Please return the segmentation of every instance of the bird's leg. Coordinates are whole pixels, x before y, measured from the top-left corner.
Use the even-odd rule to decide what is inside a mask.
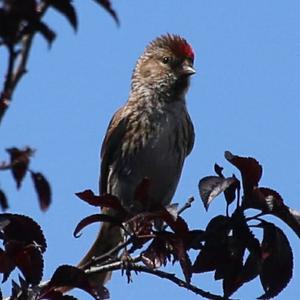
[[[121,271],[122,269],[122,275],[124,275],[124,272],[127,278],[127,283],[133,282],[132,281],[132,277],[131,272],[132,268],[131,267],[134,263],[133,259],[132,258],[126,248],[121,255],[122,266]]]

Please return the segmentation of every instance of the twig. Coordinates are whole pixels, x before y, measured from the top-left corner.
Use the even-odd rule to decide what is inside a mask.
[[[0,165],[0,171],[10,170],[13,166],[15,164],[5,162],[1,162]]]
[[[98,264],[112,257],[112,256],[120,251],[131,243],[132,243],[133,239],[131,236],[130,238],[125,241],[104,254],[100,256],[92,258],[92,259],[85,264],[81,265],[80,268],[85,270],[87,269],[91,269],[91,266]]]
[[[137,272],[147,273],[161,278],[166,279],[172,282],[178,286],[186,289],[190,291],[207,299],[216,300],[224,300],[224,297],[210,293],[199,288],[192,284],[186,282],[175,276],[175,274],[170,273],[159,270],[149,268],[145,266],[138,264],[133,264],[136,262],[140,260],[140,257],[138,257],[133,259],[133,263],[129,265],[129,270]],[[119,270],[123,268],[123,261],[119,261],[104,266],[96,267],[92,267],[91,269],[84,271],[88,274],[99,273],[111,271]],[[227,300],[231,299],[226,298]]]
[[[17,52],[13,49],[13,45],[8,47],[9,54],[9,58],[8,67],[4,84],[3,89],[0,96],[0,124],[11,102],[14,91],[18,83],[22,77],[26,72],[26,66],[28,61],[29,55],[31,48],[33,39],[36,32],[31,33],[26,35],[23,38],[21,51]],[[48,3],[42,2],[38,8],[41,19],[48,7]],[[17,65],[17,60],[19,62]]]
[[[246,218],[246,221],[257,220],[261,220],[260,217],[265,215],[265,213],[263,212],[261,212],[253,216],[251,216]]]
[[[12,45],[10,45],[6,48],[8,48],[8,53],[9,57],[8,62],[7,73],[5,73],[11,76],[7,76],[6,77],[4,84],[4,90],[7,90],[11,84],[11,79],[12,81],[11,75],[13,74],[14,63],[16,55],[16,53]]]
[[[193,201],[194,203],[194,197],[190,197],[187,201],[183,206],[184,207],[181,207],[178,211],[178,215],[182,214],[185,210],[191,207],[192,203]]]
[[[135,236],[132,236],[129,238],[124,242],[118,245],[114,248],[112,249],[108,252],[100,256],[92,258],[92,259],[85,264],[83,264],[80,268],[85,270],[97,264],[101,263],[110,258],[130,244],[132,243]],[[191,197],[190,197],[181,209],[178,210],[178,215],[190,207],[195,198]],[[130,221],[132,221],[139,217],[140,216],[135,216],[137,217],[133,217]],[[154,235],[150,235],[152,236],[144,236],[152,238],[156,236]],[[143,238],[143,236],[142,236],[138,238]],[[148,214],[151,215],[151,213]],[[167,227],[166,225],[165,228]]]
[[[194,197],[190,197],[184,205],[177,211],[177,215],[179,216],[180,215],[186,210],[191,207],[193,200],[194,202]],[[163,230],[167,229],[169,225],[167,224],[165,224],[162,228]]]

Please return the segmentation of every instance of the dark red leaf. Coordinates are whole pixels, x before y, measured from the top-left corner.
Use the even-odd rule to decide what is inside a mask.
[[[271,214],[279,218],[292,228],[299,238],[300,236],[300,212],[296,211],[297,210],[292,209],[285,205],[283,200],[279,193],[271,189],[267,188],[255,188],[253,191],[252,196],[244,201],[243,204],[245,208],[253,208],[258,209],[267,214]]]
[[[217,175],[222,178],[225,178],[222,172],[223,171],[223,167],[222,167],[217,164],[214,165],[214,170]]]
[[[33,154],[33,150],[28,147],[24,148],[26,149],[21,150],[17,148],[13,147],[13,148],[6,149],[10,156],[10,161],[12,173],[16,183],[18,189],[20,188],[22,181],[27,171],[29,163],[30,163],[30,158]]]
[[[188,250],[191,249],[198,250],[202,248],[202,243],[204,240],[205,232],[202,230],[190,230],[186,236],[185,237],[185,244]]]
[[[254,252],[251,252],[248,256],[246,260],[240,275],[241,281],[244,283],[248,282],[252,280],[260,274],[261,270],[262,263],[261,256]]]
[[[142,254],[142,260],[144,264],[150,268],[154,269],[155,268],[159,268],[163,265],[164,267],[169,259],[170,261],[171,253],[171,248],[169,243],[167,239],[166,239],[162,236],[158,235],[152,242],[149,246]]]
[[[20,275],[18,275],[19,283],[20,287],[24,289],[28,289],[29,283]]]
[[[216,217],[210,221],[205,232],[203,234],[206,240],[204,246],[198,255],[194,263],[193,268],[193,273],[200,273],[215,270],[215,279],[218,280],[223,279],[223,283],[224,297],[228,297],[233,293],[244,283],[242,275],[243,267],[243,258],[246,247],[255,248],[252,244],[255,239],[247,226],[246,221],[242,214],[237,213],[231,218],[220,216]],[[259,243],[255,246],[259,247]]]
[[[25,290],[13,280],[12,281],[12,290],[10,299],[20,299],[24,300],[28,298],[28,293],[27,289]]]
[[[28,245],[22,249],[15,255],[14,259],[17,267],[20,269],[24,276],[27,282],[31,284],[39,284],[42,278],[43,272],[44,263],[43,262],[43,257],[41,252],[39,248],[33,245]]]
[[[145,242],[149,240],[149,238],[142,238],[142,236],[144,236],[151,235],[153,231],[153,226],[152,219],[149,220],[148,214],[146,213],[142,213],[126,221],[126,228],[130,228],[130,232],[134,234],[134,235],[139,238],[135,239],[133,244],[134,244],[133,248],[137,249],[144,245]]]
[[[205,177],[200,180],[198,185],[201,198],[205,208],[207,210],[209,206],[213,199],[230,187],[236,180],[237,179],[233,177],[227,178],[223,178],[215,176],[209,176]]]
[[[227,151],[225,153],[225,158],[232,164],[236,167],[238,168],[241,173],[243,185],[244,192],[245,196],[251,195],[251,193],[254,187],[257,187],[262,175],[262,167],[259,163],[258,161],[253,158],[249,157],[242,157],[234,155],[231,152]]]
[[[23,34],[23,35],[32,33],[33,32],[38,32],[45,38],[48,43],[49,46],[51,46],[56,36],[55,32],[45,23],[39,19],[39,17],[31,17],[26,19],[28,25],[24,27]]]
[[[16,44],[23,36],[23,32],[19,32],[24,28],[24,21],[28,23],[28,20],[36,17],[37,15],[36,4],[35,0],[11,1],[2,1],[0,3],[5,2],[5,5],[1,4],[0,21],[0,34],[2,38],[0,41],[9,46]],[[1,110],[4,106],[2,104]]]
[[[233,214],[231,218],[232,226],[232,230],[231,234],[228,238],[226,247],[227,251],[227,257],[222,264],[219,264],[216,269],[215,277],[219,279],[223,278],[223,284],[224,296],[227,297],[231,295],[246,282],[256,277],[260,271],[261,253],[260,244],[251,231],[247,223],[247,221],[242,210],[238,208]],[[243,266],[243,259],[246,248],[250,251],[250,255]]]
[[[192,267],[193,273],[199,273],[211,271],[215,270],[217,267],[226,263],[227,257],[227,252],[228,234],[230,230],[230,218],[220,215],[211,220],[207,226],[206,230],[203,235],[206,240],[204,246],[198,255]]]
[[[51,279],[47,288],[50,292],[54,289],[52,288],[67,287],[78,288],[83,290],[90,294],[90,295],[96,299],[108,299],[109,295],[108,290],[104,287],[95,287],[91,286],[88,276],[84,271],[78,268],[71,266],[67,265],[63,265],[58,267],[54,273]]]
[[[234,175],[230,178],[234,178],[234,180],[232,184],[224,191],[224,195],[227,203],[229,205],[234,201],[236,197],[236,193],[237,193],[239,197],[240,189],[240,182]]]
[[[243,247],[247,248],[251,254],[253,254],[257,257],[261,258],[261,250],[260,243],[250,229],[246,218],[242,209],[238,210],[238,208],[232,215],[231,219],[232,223],[232,234],[235,239],[239,241]]]
[[[40,13],[37,7],[37,0],[24,0],[22,1],[6,1],[7,6],[4,6],[4,12],[6,12],[6,18],[11,22],[4,22],[4,25],[6,25],[6,30],[4,30],[4,39],[7,44],[15,44],[26,35],[31,33],[40,32],[47,40],[50,44],[52,42],[55,36],[54,32],[44,23],[40,19]]]
[[[70,295],[62,295],[62,298],[58,299],[50,299],[53,300],[78,300],[78,299]]]
[[[8,203],[8,202],[7,198],[5,194],[1,189],[0,192],[0,206],[2,210],[3,211],[7,210],[9,208]]]
[[[187,250],[183,241],[181,238],[177,238],[173,243],[174,251],[176,254],[176,259],[178,259],[184,275],[186,282],[190,283],[192,275],[192,265],[190,259],[188,255]]]
[[[26,280],[25,284],[38,284],[42,278],[43,270],[43,259],[40,248],[35,244],[26,245],[22,242],[14,240],[11,240],[7,242],[6,241],[5,246],[6,254],[10,259],[14,266],[19,268],[23,274]],[[20,279],[20,282],[24,284],[24,280]],[[8,276],[9,274],[3,274]]]
[[[269,299],[274,297],[280,293],[287,285],[292,277],[293,267],[293,254],[288,240],[283,231],[271,223],[264,222],[260,225],[264,228],[264,234],[262,244],[262,258],[263,256],[262,270],[260,274],[260,279],[265,292],[266,293],[258,298],[260,299]]]
[[[10,23],[11,18],[9,18],[7,11],[2,8],[0,10],[0,42],[7,45],[12,43],[11,42],[15,37],[14,31],[15,33],[15,30],[10,30],[11,26],[10,25],[11,21]],[[0,109],[2,108],[1,106]],[[14,27],[16,27],[15,25]]]
[[[141,213],[135,216],[131,219],[130,218],[129,223],[130,223],[142,220],[141,221],[140,223],[144,223],[147,221],[149,224],[151,221],[155,221],[155,226],[156,224],[159,228],[161,225],[161,223],[165,222],[174,232],[180,236],[185,236],[189,231],[188,225],[187,224],[182,217],[178,216],[179,215],[174,212],[174,207],[166,206],[168,207],[160,207],[160,210],[155,211],[153,212],[145,213]]]
[[[100,207],[104,207],[111,208],[119,212],[124,212],[124,209],[121,204],[118,198],[112,195],[108,194],[104,194],[100,196],[96,196],[91,190],[87,189],[86,191],[76,193],[74,194],[82,200],[93,206]]]
[[[112,7],[111,2],[110,0],[94,0],[94,1],[102,6],[114,19],[119,26],[119,20],[117,15],[115,11]]]
[[[234,237],[229,237],[227,245],[227,257],[226,261],[223,265],[217,266],[215,276],[216,277],[218,273],[222,275],[218,277],[223,279],[223,287],[224,297],[227,298],[235,292],[243,283],[241,280],[240,276],[243,266],[243,258],[245,250],[243,243]]]
[[[300,237],[300,214],[299,212],[295,210],[290,208],[284,204],[283,200],[280,195],[276,192],[270,189],[262,188],[260,188],[260,192],[261,190],[265,196],[266,201],[273,204],[269,205],[269,213],[278,217],[279,218],[292,228],[296,234]]]
[[[78,237],[77,238],[80,236],[79,232],[83,230],[82,229],[89,225],[93,223],[100,222],[108,222],[117,226],[123,227],[122,226],[122,222],[118,218],[105,214],[93,214],[95,215],[91,215],[81,220],[76,227],[73,233],[74,237]]]
[[[2,229],[4,242],[5,243],[10,242],[8,241],[13,240],[21,242],[25,245],[36,244],[40,247],[42,252],[44,252],[47,246],[45,238],[41,229],[39,225],[35,221],[30,218],[26,216],[15,214],[6,214],[1,214],[1,219],[5,218],[9,223]]]
[[[51,199],[52,195],[50,186],[47,180],[44,176],[44,175],[38,172],[31,172],[31,177],[33,181],[35,189],[37,193],[41,210],[46,211],[49,207],[51,203]]]
[[[10,274],[14,269],[15,268],[15,264],[7,253],[1,249],[0,250],[0,273],[3,273],[3,278],[2,283],[6,281]]]
[[[195,273],[200,273],[207,272],[215,270],[219,261],[223,261],[223,253],[222,248],[218,248],[218,246],[222,246],[221,242],[217,245],[215,245],[215,247],[211,246],[211,247],[206,245],[203,248],[199,253],[192,267],[192,272]]]
[[[42,297],[43,300],[45,299],[50,300],[76,300],[78,299],[74,297],[69,295],[64,295],[60,292],[58,291],[52,290]]]
[[[234,174],[233,174],[232,178],[233,178],[237,179],[224,191],[224,195],[227,203],[229,205],[235,200],[236,196],[236,192],[237,190],[239,195],[240,189],[240,181],[236,178]],[[223,171],[223,167],[219,166],[220,165],[216,164],[214,165],[214,169],[217,175],[221,178],[225,178],[222,172]]]
[[[169,222],[168,224],[173,231],[178,235],[184,238],[189,231],[188,225],[184,219],[180,216],[178,216],[175,222]]]
[[[278,213],[278,216],[291,227],[298,236],[299,238],[300,236],[300,212],[294,209],[287,207],[286,206],[286,210],[281,212],[282,213]]]
[[[77,17],[76,12],[73,5],[72,4],[72,0],[47,0],[48,4],[49,4],[54,8],[64,15],[68,20],[76,32],[77,28]]]
[[[159,218],[167,224],[175,233],[181,236],[185,236],[189,231],[188,225],[187,224],[183,218],[179,216],[175,217],[174,216],[174,215],[170,213],[167,209],[163,209],[161,213],[159,214]]]
[[[171,254],[173,257],[173,262],[179,261],[184,275],[187,282],[190,282],[192,273],[192,269],[191,262],[188,255],[184,240],[180,237],[173,233],[167,232],[160,232],[150,245],[142,254],[142,259],[145,265],[151,268],[158,268],[162,266],[162,265],[166,265],[167,261],[171,259]]]
[[[243,205],[246,208],[252,208],[259,209],[266,213],[271,213],[278,210],[278,209],[282,209],[285,206],[282,197],[275,191],[271,189],[267,188],[261,188],[254,188],[253,192],[252,193],[252,197],[250,197],[244,200]]]
[[[206,228],[206,230],[207,238],[212,239],[219,237],[221,238],[225,236],[229,233],[231,226],[231,222],[230,218],[222,215],[219,215],[211,219]]]
[[[17,15],[22,17],[22,19],[28,20],[26,19],[34,18],[37,14],[37,5],[35,0],[25,0],[21,1],[7,1],[5,2],[10,4],[5,7],[7,11],[9,11],[12,15],[16,16]]]
[[[100,199],[99,199],[100,197],[95,195],[92,190],[88,189],[81,192],[79,192],[75,193],[76,196],[82,200],[93,206],[101,206],[100,202],[99,204]]]
[[[56,36],[55,32],[46,24],[43,22],[39,21],[34,24],[35,29],[45,38],[49,45],[50,47],[53,42]]]
[[[10,219],[4,214],[0,214],[0,231],[3,231],[5,227],[9,224],[10,224]],[[0,238],[1,239],[3,239],[3,235],[1,233]]]
[[[145,265],[146,265],[150,268],[158,268],[163,265],[166,265],[167,261],[171,259],[171,255],[173,255],[173,262],[179,261],[180,265],[186,281],[189,282],[191,281],[192,273],[192,265],[189,257],[187,251],[184,241],[181,237],[173,233],[165,232],[160,232],[150,245],[147,250],[142,253],[142,259]]]

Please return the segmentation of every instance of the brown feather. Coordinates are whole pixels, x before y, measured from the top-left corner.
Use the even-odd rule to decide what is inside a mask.
[[[122,118],[122,115],[124,107],[120,107],[114,115],[109,124],[101,149],[101,159],[102,159],[100,176],[99,189],[100,194],[107,193],[107,183],[109,171],[109,167],[113,160],[116,155],[120,154],[121,149],[120,147],[121,141],[126,132],[126,119]]]

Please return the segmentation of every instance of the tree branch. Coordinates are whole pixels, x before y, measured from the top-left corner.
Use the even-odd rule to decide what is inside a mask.
[[[175,274],[170,273],[155,269],[151,269],[145,266],[138,264],[134,264],[139,261],[140,261],[140,257],[137,257],[132,260],[132,264],[128,264],[128,270],[138,272],[150,274],[156,276],[160,278],[169,280],[178,286],[186,289],[204,298],[212,300],[224,300],[225,298],[221,296],[210,293],[199,288],[192,284],[186,282],[175,276]],[[122,270],[124,266],[123,261],[117,261],[104,266],[96,267],[92,267],[88,270],[85,271],[87,274],[100,273],[109,271]],[[230,300],[228,297],[226,300]]]
[[[132,236],[129,238],[124,242],[118,245],[114,248],[112,249],[108,252],[100,256],[92,258],[92,259],[85,264],[81,266],[80,267],[80,268],[85,270],[97,264],[99,264],[110,258],[130,244],[132,243],[135,237],[133,236]],[[191,207],[191,205],[194,200],[193,196],[192,198],[191,196],[183,206],[182,208],[178,210],[178,215],[179,215],[187,209]],[[0,165],[0,169],[1,171],[1,167]],[[166,225],[165,228],[167,227]]]
[[[99,264],[110,258],[130,244],[132,243],[133,239],[131,236],[129,239],[128,239],[124,242],[118,245],[106,253],[100,256],[92,258],[92,259],[85,264],[81,266],[80,267],[80,268],[85,270],[87,269],[91,269],[92,266],[98,264]],[[118,260],[119,262],[119,259]]]
[[[182,214],[186,209],[190,208],[192,204],[194,201],[194,197],[190,197],[187,201],[178,211],[178,215]]]
[[[28,61],[29,55],[31,48],[33,39],[36,32],[31,33],[24,36],[22,42],[22,46],[20,52],[16,52],[13,45],[9,46],[8,49],[9,54],[9,59],[7,71],[4,84],[3,89],[0,96],[0,124],[6,112],[9,107],[12,100],[13,94],[18,83],[22,77],[26,72],[26,66]],[[38,9],[41,19],[46,11],[49,5],[42,1]]]

